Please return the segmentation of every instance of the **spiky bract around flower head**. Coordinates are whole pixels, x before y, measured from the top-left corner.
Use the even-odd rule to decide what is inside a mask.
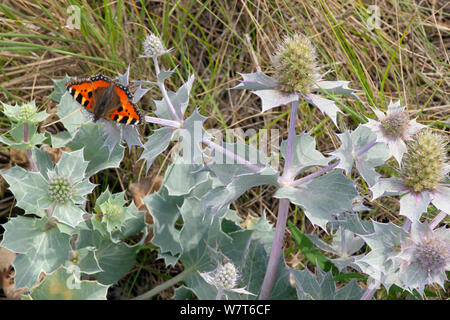
[[[306,94],[310,93],[315,81],[319,78],[318,69],[316,62],[316,51],[308,37],[298,34],[293,35],[295,36],[286,37],[279,47],[273,59],[273,66],[275,70],[274,76],[277,80],[282,91],[290,92],[294,92]]]
[[[412,140],[408,144],[408,151],[403,160],[400,174],[404,184],[414,192],[420,192],[426,190],[432,190],[436,188],[439,182],[443,181],[447,167],[446,144],[443,137],[439,134],[434,133],[428,130],[417,133]]]

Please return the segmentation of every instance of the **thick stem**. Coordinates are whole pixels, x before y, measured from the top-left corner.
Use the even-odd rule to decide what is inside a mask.
[[[176,121],[159,118],[149,116],[145,116],[145,121],[148,123],[152,123],[157,124],[163,126],[176,128],[180,128],[180,123]]]
[[[404,225],[403,223],[402,229],[407,232],[409,232],[409,231],[411,227],[412,221],[410,219],[406,218],[405,217]]]
[[[223,295],[223,288],[218,288],[218,292],[216,296],[216,299],[214,300],[221,300]]]
[[[374,139],[374,140],[370,142],[364,146],[354,153],[354,157],[358,157],[360,156],[369,150],[377,143],[376,139]]]
[[[173,119],[179,122],[181,122],[180,118],[173,105],[172,102],[169,97],[166,89],[164,83],[158,80],[157,82],[158,86],[161,91],[163,98],[166,102],[172,115]],[[160,71],[159,65],[157,57],[153,57],[153,59],[157,76],[159,75]]]
[[[182,272],[176,276],[169,280],[155,287],[149,291],[132,299],[133,300],[146,300],[151,298],[155,295],[171,287],[181,281],[186,277],[191,274],[194,270],[195,269],[187,269]]]
[[[369,284],[368,287],[364,293],[360,300],[371,300],[374,295],[378,289],[380,285],[380,282],[375,280]]]
[[[202,142],[207,145],[211,148],[231,158],[238,163],[246,166],[252,170],[256,172],[260,172],[262,168],[254,164],[253,164],[246,160],[242,158],[233,152],[232,152],[221,146],[207,139],[203,139]]]
[[[291,183],[290,185],[295,187],[308,182],[313,179],[317,177],[334,169],[340,162],[339,158],[336,162],[313,173],[309,175],[302,178],[296,180]]]
[[[36,164],[33,158],[32,159],[32,154],[31,149],[27,149],[26,151],[26,155],[30,164],[32,171],[37,172],[38,172],[38,169]],[[26,121],[24,124],[24,141],[26,144],[29,140],[29,125]]]
[[[281,199],[279,205],[276,226],[267,268],[266,271],[259,298],[261,300],[268,300],[275,280],[276,273],[281,255],[286,226],[289,210],[290,201],[287,199]],[[294,101],[291,106],[291,111],[286,151],[285,165],[283,172],[283,177],[284,181],[289,182],[293,179],[290,169],[292,159],[293,147],[293,143],[295,136],[295,129],[298,105],[298,101]]]

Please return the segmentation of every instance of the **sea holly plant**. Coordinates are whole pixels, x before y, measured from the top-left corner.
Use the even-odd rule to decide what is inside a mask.
[[[154,79],[129,80],[130,68],[117,78],[120,85],[134,90],[133,102],[137,104],[150,89],[157,90],[162,98],[154,100],[151,113],[143,115],[144,123],[158,126],[147,137],[140,126],[93,120],[64,88],[70,77],[55,82],[55,89],[51,96],[58,104],[57,115],[65,129],[55,133],[36,129],[48,115],[33,103],[11,106],[3,103],[4,114],[11,122],[11,129],[0,141],[9,147],[24,150],[29,161],[29,170],[16,166],[1,172],[15,198],[17,210],[3,226],[5,230],[0,246],[18,254],[13,263],[15,288],[25,288],[24,297],[30,299],[105,299],[108,287],[117,283],[136,265],[136,253],[149,250],[168,267],[183,265],[183,272],[134,298],[149,299],[161,292],[176,285],[174,299],[298,299],[373,299],[375,292],[383,286],[387,291],[394,286],[418,298],[427,296],[427,286],[445,286],[450,259],[450,236],[445,219],[450,212],[448,176],[449,169],[445,138],[413,119],[399,101],[388,104],[386,114],[379,108],[372,108],[378,119],[335,134],[341,145],[323,154],[311,133],[300,131],[297,125],[299,103],[305,101],[317,107],[336,124],[340,110],[335,103],[338,95],[360,99],[344,80],[324,80],[333,74],[322,70],[311,38],[298,34],[287,37],[279,46],[272,60],[272,77],[262,72],[242,73],[243,81],[232,89],[247,89],[261,97],[262,111],[287,106],[290,110],[286,139],[282,141],[275,156],[263,148],[241,139],[223,141],[204,127],[207,119],[191,101],[191,92],[197,89],[194,75],[188,75],[185,82],[175,91],[168,90],[164,83],[175,74],[175,68],[166,70],[160,64],[159,58],[171,52],[157,35],[151,33],[143,42],[143,54],[139,56],[154,67]],[[107,176],[107,169],[120,167],[126,148],[139,151],[143,172],[149,172],[156,159],[170,149],[172,156],[160,188],[141,199],[151,218],[130,199],[125,182],[120,180],[120,188],[107,182],[97,186],[98,175]],[[307,267],[297,268],[284,258],[283,243],[291,240],[286,231],[291,208],[303,213],[308,222],[326,235],[306,234],[289,221],[293,239],[309,262]],[[257,218],[248,216],[238,204],[262,186],[271,186],[271,198],[279,204],[275,223],[264,210]],[[377,209],[377,199],[400,196],[399,224],[365,219],[365,213]],[[65,148],[55,162],[47,152],[48,148]],[[281,167],[273,158],[282,160]]]

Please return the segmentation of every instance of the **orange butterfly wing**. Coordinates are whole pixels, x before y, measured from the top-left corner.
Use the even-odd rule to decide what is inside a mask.
[[[132,101],[132,96],[126,87],[116,84],[114,86],[114,91],[118,96],[120,100],[121,104],[119,107],[110,114],[110,118],[114,121],[121,123],[125,123],[128,125],[132,124],[137,125],[142,123],[142,118],[138,111],[137,107]]]
[[[93,106],[93,94],[94,88],[90,80],[81,80],[77,81],[72,81],[67,83],[66,86],[67,89],[74,99],[86,108],[90,110]]]

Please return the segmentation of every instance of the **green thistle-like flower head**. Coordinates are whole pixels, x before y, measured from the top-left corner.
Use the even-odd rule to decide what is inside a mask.
[[[449,258],[450,252],[448,243],[439,238],[435,237],[425,239],[416,247],[414,255],[414,260],[421,268],[430,272],[434,272],[443,269],[446,265]]]
[[[123,206],[117,203],[112,201],[109,201],[104,204],[103,210],[103,214],[106,219],[112,222],[116,222],[121,220],[123,215]]]
[[[440,135],[427,130],[417,133],[412,140],[408,144],[408,153],[405,154],[402,164],[400,175],[405,185],[415,192],[420,192],[426,190],[431,190],[435,189],[439,182],[443,180],[447,161],[444,138]]]
[[[220,287],[227,289],[233,289],[236,285],[238,277],[238,273],[233,263],[229,262],[227,262],[227,263],[219,267],[217,271],[214,279],[217,286]]]
[[[297,92],[305,94],[310,92],[318,76],[318,68],[316,64],[316,55],[315,50],[310,40],[306,37],[302,35],[297,34],[293,36],[285,38],[283,42],[279,47],[273,59],[273,66],[275,70],[274,76],[280,84],[280,89],[287,92]]]
[[[63,204],[71,199],[72,195],[74,191],[73,189],[73,185],[69,179],[63,176],[54,176],[48,183],[47,193],[51,201],[55,201],[59,203],[59,204]]]

